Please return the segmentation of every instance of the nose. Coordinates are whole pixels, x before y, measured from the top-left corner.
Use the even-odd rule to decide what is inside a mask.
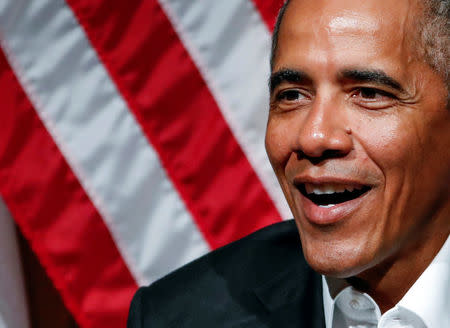
[[[310,109],[302,121],[299,131],[297,142],[297,152],[299,156],[304,157],[316,162],[333,157],[342,157],[348,154],[353,149],[353,142],[352,133],[348,125],[345,109],[331,100],[317,100]]]

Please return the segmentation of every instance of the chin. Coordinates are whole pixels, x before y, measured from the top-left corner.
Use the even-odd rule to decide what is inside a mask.
[[[317,247],[310,247],[313,245],[303,245],[303,252],[306,260],[313,270],[323,275],[338,278],[348,278],[358,275],[367,269],[371,267],[372,263],[367,257],[368,254],[360,247],[352,245],[330,245],[322,244]]]

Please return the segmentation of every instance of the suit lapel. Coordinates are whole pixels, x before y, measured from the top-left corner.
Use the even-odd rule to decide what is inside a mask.
[[[267,319],[270,327],[321,328],[325,327],[323,307],[321,276],[315,272],[305,264],[300,263],[295,268],[285,271],[262,285],[254,289],[256,296],[263,305],[267,311]]]

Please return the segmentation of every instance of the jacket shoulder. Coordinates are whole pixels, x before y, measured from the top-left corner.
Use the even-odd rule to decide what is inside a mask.
[[[253,290],[280,273],[290,267],[302,270],[309,269],[302,255],[299,236],[294,221],[290,220],[272,225],[262,229],[246,237],[214,251],[184,266],[159,280],[147,287],[140,288],[134,296],[130,309],[128,327],[192,327],[203,322],[215,322],[222,321],[220,316],[225,316],[230,313],[239,317],[248,317],[260,304],[255,304]]]

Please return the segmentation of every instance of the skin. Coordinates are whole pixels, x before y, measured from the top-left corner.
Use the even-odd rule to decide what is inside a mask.
[[[445,81],[414,51],[414,22],[423,10],[415,1],[368,0],[363,2],[354,0],[292,0],[287,9],[280,28],[278,48],[274,58],[270,109],[266,137],[266,147],[269,158],[294,216],[300,234],[304,255],[313,269],[329,277],[346,278],[350,284],[370,294],[384,312],[396,304],[429,264],[447,239],[450,229],[450,111],[446,108],[447,92]],[[324,179],[340,179],[370,186],[372,188],[348,214],[330,222],[312,222],[296,183],[304,178],[320,182]],[[380,72],[390,80],[371,77],[361,79],[348,71]],[[297,78],[286,78],[278,74],[283,70]]]

